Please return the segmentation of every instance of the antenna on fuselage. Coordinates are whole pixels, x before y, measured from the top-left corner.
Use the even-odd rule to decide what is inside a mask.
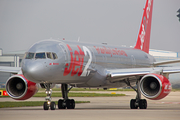
[[[80,41],[80,37],[78,37],[78,43]]]

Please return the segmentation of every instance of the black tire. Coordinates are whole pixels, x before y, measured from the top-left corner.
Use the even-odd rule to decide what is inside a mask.
[[[74,99],[70,99],[66,100],[66,103],[67,109],[74,109],[75,107],[75,103]]]
[[[142,109],[147,109],[147,103],[146,99],[141,99],[139,103],[139,108]]]
[[[66,102],[67,109],[71,109],[71,103],[70,99],[67,99]]]
[[[51,102],[50,107],[51,110],[55,110],[56,109],[56,105],[55,102]]]
[[[63,106],[64,101],[61,99],[59,99],[58,102],[58,109],[65,109],[67,107]]]
[[[71,108],[69,109],[74,109],[75,107],[75,102],[73,98],[72,100],[71,98],[70,103]]]
[[[134,104],[136,103],[136,99],[131,99],[130,104],[130,108],[133,109],[137,109],[138,107]]]
[[[49,108],[48,104],[46,103],[48,102],[44,102],[43,108],[44,110],[48,110]]]

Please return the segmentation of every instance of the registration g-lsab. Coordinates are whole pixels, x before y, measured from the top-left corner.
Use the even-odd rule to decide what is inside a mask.
[[[179,62],[179,60],[173,61],[156,62],[153,56],[149,55],[150,34],[151,30],[151,24],[153,4],[153,0],[147,0],[145,6],[137,40],[134,48],[127,48],[116,46],[110,46],[106,44],[85,43],[68,41],[52,40],[45,40],[35,43],[26,53],[24,58],[22,62],[22,68],[0,67],[0,71],[9,72],[16,74],[8,78],[6,85],[6,90],[10,97],[17,100],[25,100],[31,97],[38,91],[37,84],[40,84],[42,88],[45,88],[47,96],[43,106],[44,110],[49,110],[47,109],[55,110],[56,106],[55,102],[51,101],[51,96],[52,92],[51,88],[56,84],[61,84],[62,96],[63,98],[58,100],[58,109],[75,109],[75,102],[73,99],[69,99],[68,94],[69,91],[72,87],[104,88],[124,87],[129,86],[135,90],[137,94],[136,98],[130,101],[130,109],[136,109],[138,108],[143,109],[147,109],[147,102],[145,99],[141,99],[141,94],[147,98],[153,100],[157,100],[161,99],[165,97],[170,93],[171,89],[171,85],[168,79],[169,74],[174,73],[180,72],[180,67],[157,67],[155,66],[171,63]],[[137,84],[137,89],[133,88],[136,86]],[[71,85],[70,89],[67,87]]]

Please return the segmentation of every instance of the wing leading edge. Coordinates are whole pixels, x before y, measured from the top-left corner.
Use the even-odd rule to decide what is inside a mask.
[[[5,72],[15,74],[23,73],[21,71],[21,67],[10,67],[4,66],[0,66],[0,72]]]
[[[162,75],[168,78],[169,74],[176,73],[180,73],[180,67],[156,67],[154,68],[138,68],[122,69],[117,69],[113,70],[109,69],[108,71],[108,69],[106,70],[107,76],[107,81],[108,79],[111,83],[112,81],[114,82],[118,82],[125,79],[133,77],[136,77],[137,79],[142,77],[143,76],[147,74],[149,74],[153,73]]]
[[[154,62],[153,65],[155,67],[161,65],[169,64],[176,63],[180,63],[180,59],[176,59],[178,60],[172,60],[162,61]]]

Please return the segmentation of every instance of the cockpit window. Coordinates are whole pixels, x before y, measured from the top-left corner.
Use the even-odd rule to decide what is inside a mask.
[[[48,52],[44,53],[46,52],[39,53],[35,53],[27,52],[24,57],[26,59],[35,59],[33,58],[38,59],[47,59],[45,58],[52,59],[58,59],[57,55],[55,54],[57,53]]]
[[[53,57],[53,59],[58,59],[57,55],[55,54],[57,53],[52,53]]]
[[[47,54],[46,52],[47,58],[52,59],[53,59],[52,53],[51,52],[47,52]]]
[[[36,53],[35,58],[36,59],[45,59],[46,57],[45,53]]]
[[[27,53],[26,52],[25,59],[33,59],[34,57],[34,53],[29,53],[31,52]]]

